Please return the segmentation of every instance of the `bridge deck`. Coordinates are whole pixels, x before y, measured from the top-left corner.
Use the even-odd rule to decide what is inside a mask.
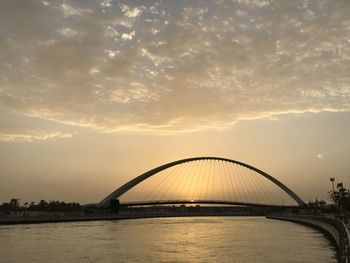
[[[235,201],[213,200],[159,200],[157,201],[143,201],[125,202],[121,202],[120,205],[122,207],[148,206],[165,205],[187,204],[198,204],[217,205],[238,206],[264,207],[274,207],[278,208],[297,207],[295,206],[286,206],[274,204],[253,203],[249,202]]]

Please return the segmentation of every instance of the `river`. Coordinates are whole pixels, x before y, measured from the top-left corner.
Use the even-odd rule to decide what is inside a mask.
[[[289,222],[266,219],[262,217],[186,217],[178,218],[141,219],[130,220],[63,223],[28,225],[0,226],[0,262],[12,263],[37,262],[149,262],[283,262],[337,262],[335,250],[324,236],[316,230],[305,226]]]

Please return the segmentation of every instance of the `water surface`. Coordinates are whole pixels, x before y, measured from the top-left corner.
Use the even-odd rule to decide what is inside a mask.
[[[14,262],[18,263],[27,262],[188,262],[319,262],[336,262],[336,256],[335,251],[327,239],[319,232],[311,228],[297,224],[283,221],[271,220],[260,217],[188,217],[186,218],[170,218],[83,222],[8,226],[0,226],[0,262]]]

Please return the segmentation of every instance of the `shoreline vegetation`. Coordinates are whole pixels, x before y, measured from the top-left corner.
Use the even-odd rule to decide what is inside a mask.
[[[183,205],[177,206],[158,206],[136,207],[123,207],[116,209],[110,209],[98,208],[95,204],[85,205],[81,205],[70,203],[72,205],[61,205],[58,207],[47,205],[43,206],[39,205],[35,207],[31,205],[31,209],[21,209],[21,208],[4,211],[5,210],[0,211],[0,225],[19,224],[47,223],[68,222],[82,221],[105,220],[137,219],[140,218],[168,217],[195,216],[264,216],[265,210],[261,208],[247,207],[211,206],[203,206],[195,205],[187,206]],[[54,203],[52,201],[46,204]]]

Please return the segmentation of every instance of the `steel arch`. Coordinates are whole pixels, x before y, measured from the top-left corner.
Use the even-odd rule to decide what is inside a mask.
[[[230,159],[219,157],[195,157],[189,158],[179,160],[165,164],[150,170],[131,180],[126,183],[111,193],[98,203],[98,207],[108,207],[112,199],[116,199],[132,188],[148,178],[164,170],[177,165],[180,164],[194,161],[205,160],[214,160],[228,162],[240,165],[254,171],[263,176],[275,184],[288,194],[292,198],[300,205],[305,205],[305,203],[298,195],[285,185],[275,178],[263,171],[255,167],[245,163],[238,161]]]

